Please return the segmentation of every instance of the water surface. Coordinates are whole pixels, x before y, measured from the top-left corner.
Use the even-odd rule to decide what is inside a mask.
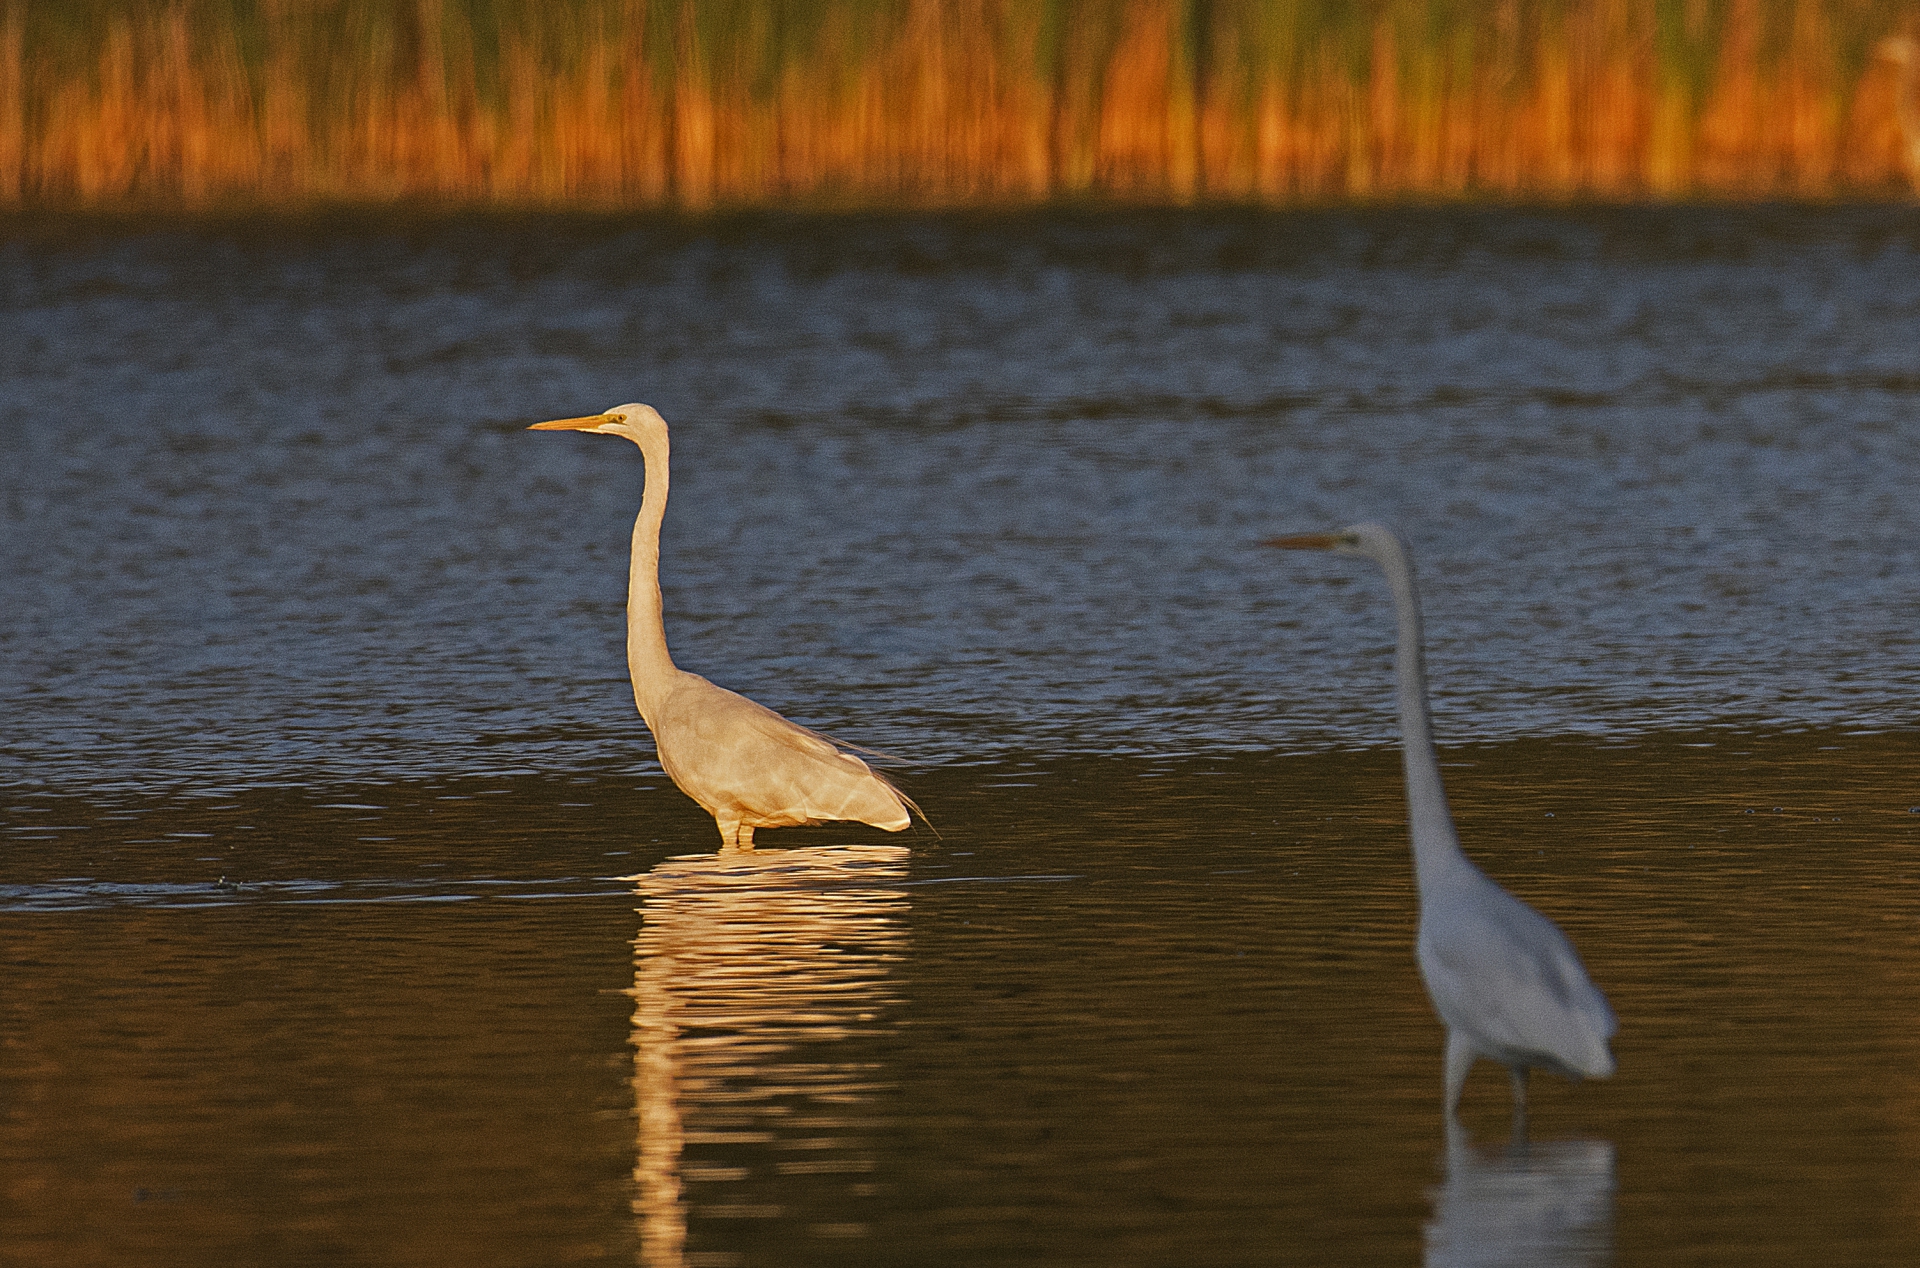
[[[1920,1250],[1916,1062],[1920,571],[1920,218],[1895,208],[857,219],[11,226],[0,252],[0,828],[0,1246],[19,1263],[1699,1263],[1910,1262]],[[1424,574],[1441,754],[1469,852],[1568,930],[1622,1018],[1616,1078],[1578,1087],[1539,1078],[1530,1142],[1509,1146],[1503,1075],[1479,1069],[1455,1140],[1439,1120],[1439,1034],[1411,964],[1414,902],[1393,741],[1386,590],[1365,562],[1278,554],[1258,540],[1364,518],[1400,523]],[[663,585],[679,662],[805,721],[890,750],[938,830],[786,829],[752,860],[715,860],[712,823],[666,783],[631,707],[620,649],[626,537],[641,485],[631,445],[522,427],[639,398],[675,428]]]
[[[1740,725],[1759,730],[1909,727],[1920,649],[1920,510],[1914,498],[1914,403],[1920,392],[1920,217],[1892,210],[854,220],[231,228],[122,235],[17,231],[0,268],[0,412],[11,449],[4,487],[6,768],[25,779],[139,787],[569,770],[636,753],[618,651],[626,537],[641,486],[637,452],[607,437],[522,433],[525,423],[646,399],[673,424],[676,468],[662,560],[671,637],[682,663],[791,713],[930,764],[1019,752],[1306,751],[1388,741],[1380,585],[1352,564],[1271,556],[1261,538],[1380,517],[1406,531],[1426,572],[1435,684],[1454,740]]]

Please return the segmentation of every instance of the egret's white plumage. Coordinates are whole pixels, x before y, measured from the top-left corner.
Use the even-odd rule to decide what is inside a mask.
[[[1396,676],[1405,779],[1420,909],[1416,956],[1429,996],[1448,1032],[1445,1060],[1445,1110],[1451,1121],[1471,1063],[1482,1055],[1508,1066],[1512,1076],[1516,1114],[1525,1115],[1527,1070],[1542,1067],[1574,1079],[1608,1077],[1616,1066],[1608,1044],[1617,1022],[1603,994],[1593,985],[1571,943],[1554,923],[1505,891],[1463,854],[1449,811],[1432,738],[1425,676],[1421,617],[1410,558],[1399,536],[1383,525],[1366,522],[1334,533],[1283,537],[1268,544],[1293,549],[1322,549],[1367,556],[1380,564],[1389,579],[1397,616]]]
[[[660,532],[669,488],[669,443],[667,425],[655,409],[635,402],[595,415],[534,424],[532,430],[575,430],[625,437],[641,448],[646,486],[632,536],[628,605],[628,661],[637,709],[654,737],[660,762],[675,784],[713,816],[726,849],[752,850],[754,829],[854,820],[893,832],[908,828],[913,803],[863,761],[820,734],[797,725],[761,705],[674,665],[667,647],[658,574]]]

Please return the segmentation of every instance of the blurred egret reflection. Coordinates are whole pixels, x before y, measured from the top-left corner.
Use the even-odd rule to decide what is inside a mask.
[[[867,1177],[877,1165],[869,1137],[882,1118],[874,1103],[888,1082],[876,1064],[823,1046],[886,1029],[899,1001],[888,975],[906,951],[906,848],[854,845],[671,858],[634,879],[643,922],[635,944],[633,1035],[638,1132],[635,1203],[644,1264],[665,1268],[688,1263],[689,1223],[697,1249],[700,1219],[800,1220],[815,1236],[861,1236],[860,1200],[875,1192]],[[791,1203],[798,1185],[807,1196],[805,1210]],[[758,1200],[778,1190],[782,1201]]]
[[[1484,1268],[1495,1265],[1535,1268],[1572,1268],[1613,1263],[1614,1146],[1606,1140],[1571,1140],[1529,1143],[1522,1137],[1503,1149],[1476,1148],[1465,1130],[1455,1125],[1447,1130],[1446,1180],[1432,1191],[1434,1214],[1426,1226],[1424,1264],[1429,1268]]]

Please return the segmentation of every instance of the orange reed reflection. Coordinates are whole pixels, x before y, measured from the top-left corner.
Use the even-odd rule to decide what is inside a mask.
[[[645,1266],[678,1268],[688,1262],[689,1218],[798,1220],[815,1236],[858,1237],[865,1227],[841,1217],[873,1188],[861,1179],[875,1166],[866,1137],[878,1118],[870,1104],[885,1082],[874,1064],[819,1047],[882,1030],[897,999],[887,975],[905,950],[906,847],[860,845],[674,858],[635,879],[643,921],[636,943],[633,1032],[638,1133],[635,1206]]]

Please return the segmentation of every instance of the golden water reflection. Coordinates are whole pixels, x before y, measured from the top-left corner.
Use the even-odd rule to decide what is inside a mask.
[[[906,848],[897,846],[857,845],[671,858],[635,880],[643,923],[636,941],[632,1043],[639,1143],[635,1176],[642,1263],[654,1268],[677,1268],[690,1262],[741,1262],[696,1225],[718,1230],[777,1220],[818,1239],[861,1238],[868,1230],[858,1213],[876,1189],[873,1131],[882,1124],[876,1098],[889,1084],[875,1061],[826,1046],[883,1030],[898,1002],[889,970],[906,952]]]
[[[1606,1140],[1518,1141],[1496,1148],[1475,1146],[1465,1131],[1454,1125],[1448,1129],[1445,1182],[1431,1191],[1435,1211],[1424,1232],[1426,1268],[1488,1268],[1499,1264],[1517,1268],[1575,1268],[1613,1262],[1614,1146]]]

